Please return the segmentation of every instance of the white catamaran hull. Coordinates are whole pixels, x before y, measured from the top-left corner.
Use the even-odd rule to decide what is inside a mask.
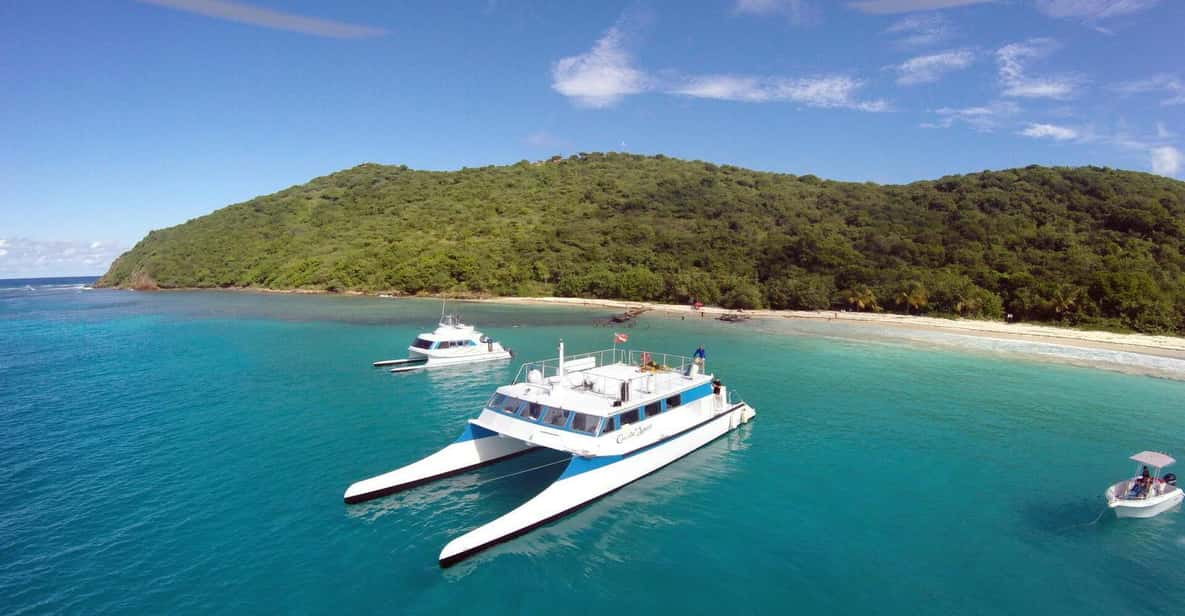
[[[427,362],[428,367],[452,365],[499,360],[506,360],[511,359],[512,355],[509,351],[503,351],[499,352],[484,352],[452,357],[429,356]]]
[[[447,567],[484,549],[525,533],[538,526],[560,517],[594,500],[643,477],[694,451],[751,419],[756,413],[749,405],[741,403],[677,435],[626,455],[595,458],[574,457],[560,479],[533,498],[510,512],[446,544],[439,558],[441,566]]]
[[[535,446],[516,439],[487,433],[482,429],[470,425],[458,441],[419,461],[384,474],[354,483],[345,491],[344,500],[348,505],[376,498],[416,486],[429,481],[458,473],[528,451]]]

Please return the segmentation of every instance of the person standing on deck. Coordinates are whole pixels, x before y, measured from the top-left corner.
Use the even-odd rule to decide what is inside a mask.
[[[701,366],[702,367],[705,361],[706,357],[705,351],[702,343],[697,349],[693,355],[693,362]]]

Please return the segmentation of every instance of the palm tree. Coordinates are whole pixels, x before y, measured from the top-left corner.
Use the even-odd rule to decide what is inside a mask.
[[[962,316],[979,314],[983,307],[982,299],[974,295],[964,294],[960,294],[957,298],[955,306],[956,312]]]
[[[1052,297],[1049,303],[1050,308],[1059,319],[1074,311],[1077,307],[1077,301],[1081,294],[1081,289],[1070,285],[1061,284],[1055,289]]]
[[[908,314],[912,310],[919,310],[928,303],[928,294],[922,283],[915,281],[910,281],[896,294],[895,299],[897,305],[905,307]]]
[[[876,299],[875,293],[866,285],[846,290],[844,294],[845,300],[858,311],[869,310],[879,310]]]

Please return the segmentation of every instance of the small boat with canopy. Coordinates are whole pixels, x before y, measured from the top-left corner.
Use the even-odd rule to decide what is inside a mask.
[[[1176,484],[1176,476],[1172,473],[1161,474],[1162,469],[1175,463],[1175,459],[1166,454],[1152,451],[1144,451],[1129,457],[1138,464],[1137,473],[1133,478],[1120,481],[1110,486],[1105,493],[1109,508],[1114,510],[1118,518],[1147,518],[1155,516],[1181,503],[1185,494]]]

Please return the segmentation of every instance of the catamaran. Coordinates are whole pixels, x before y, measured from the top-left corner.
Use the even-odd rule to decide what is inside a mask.
[[[1143,467],[1143,471],[1138,473],[1135,477],[1115,483],[1108,488],[1105,493],[1109,508],[1114,509],[1118,518],[1149,518],[1180,504],[1185,497],[1185,493],[1176,484],[1176,477],[1174,473],[1159,474],[1163,468],[1176,462],[1173,458],[1163,453],[1151,451],[1144,451],[1129,457]]]
[[[756,415],[752,406],[733,398],[721,381],[706,372],[702,351],[695,358],[615,348],[567,357],[561,340],[558,358],[522,364],[513,382],[498,388],[477,417],[469,420],[457,441],[420,461],[349,486],[344,495],[345,503],[356,503],[392,493],[541,447],[571,454],[563,474],[545,490],[512,511],[449,542],[440,553],[439,564],[445,568],[480,551],[560,517],[665,466],[748,422]]]
[[[472,325],[463,324],[455,314],[444,314],[442,309],[442,316],[435,331],[420,334],[408,348],[408,358],[373,362],[374,367],[391,367],[390,372],[406,372],[423,368],[509,359],[513,353],[498,342],[476,330]]]

